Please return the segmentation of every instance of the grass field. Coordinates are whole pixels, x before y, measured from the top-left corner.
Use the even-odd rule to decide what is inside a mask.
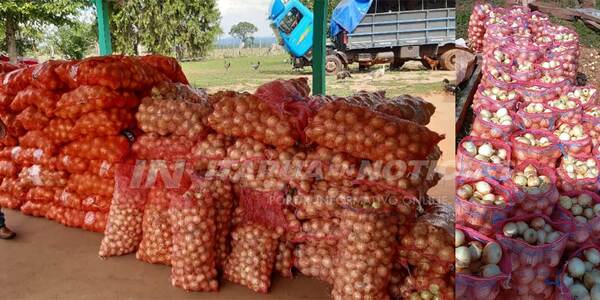
[[[207,88],[210,93],[220,90],[252,91],[258,86],[266,82],[279,78],[291,78],[303,76],[310,79],[312,71],[310,67],[300,70],[293,70],[289,62],[289,56],[285,55],[261,56],[253,55],[225,58],[213,58],[198,62],[191,62],[183,63],[183,68],[191,84],[197,87]],[[387,71],[384,77],[372,81],[369,72],[359,73],[357,69],[352,69],[352,77],[339,82],[334,76],[327,76],[327,94],[345,96],[361,90],[373,91],[386,90],[388,95],[439,93],[443,92],[443,79],[454,80],[454,71],[439,71],[421,70],[416,67],[418,64],[412,64],[411,70]],[[252,70],[251,65],[256,64],[259,60],[262,66],[257,70]],[[228,71],[224,68],[225,61],[232,63]]]

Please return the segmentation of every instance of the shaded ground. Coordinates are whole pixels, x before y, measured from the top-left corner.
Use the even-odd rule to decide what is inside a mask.
[[[600,50],[591,48],[582,48],[579,61],[580,62],[578,71],[586,75],[588,80],[588,84],[596,85],[595,86],[600,88]]]

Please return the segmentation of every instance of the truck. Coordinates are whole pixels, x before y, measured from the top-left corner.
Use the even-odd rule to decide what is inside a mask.
[[[460,51],[468,51],[455,44],[455,0],[342,0],[332,12],[328,35],[326,63],[325,68],[328,74],[336,74],[354,63],[358,63],[360,69],[366,69],[377,64],[390,64],[391,68],[400,68],[408,60],[419,60],[428,68],[433,67],[431,61],[437,61],[442,69],[455,70],[455,60]],[[298,0],[273,0],[269,15],[271,26],[278,41],[291,56],[295,69],[311,65],[312,56],[313,28],[314,17],[312,11]]]

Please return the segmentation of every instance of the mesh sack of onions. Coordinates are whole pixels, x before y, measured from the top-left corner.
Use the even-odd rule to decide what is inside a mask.
[[[508,286],[511,271],[510,259],[509,255],[503,255],[503,250],[500,245],[495,240],[484,235],[473,229],[458,225],[456,228],[455,239],[457,272],[455,283],[455,291],[457,299],[496,299],[502,287]],[[475,250],[468,254],[471,250]]]
[[[102,110],[110,108],[132,108],[137,106],[140,101],[133,93],[116,91],[103,86],[91,86],[83,85],[74,90],[63,94],[56,104],[56,109],[55,114],[62,118],[74,120],[78,119],[82,115],[94,111]]]
[[[165,75],[152,67],[132,57],[120,56],[105,56],[103,57],[93,57],[87,58],[78,62],[71,67],[70,73],[74,81],[79,85],[95,85],[107,87],[113,90],[144,90],[168,79]]]
[[[300,230],[293,235],[292,241],[295,243],[301,243],[311,241],[320,241],[335,245],[341,237],[340,226],[340,218],[316,218],[307,220],[301,222]]]
[[[554,130],[556,123],[557,117],[556,113],[551,110],[550,109],[547,104],[539,103],[530,103],[528,104],[524,104],[516,113],[518,124],[518,126],[522,129]]]
[[[50,60],[43,63],[37,65],[33,67],[32,74],[32,79],[31,84],[36,87],[40,89],[50,90],[54,91],[59,90],[66,88],[66,85],[61,79],[56,72],[56,69],[66,62],[64,61]]]
[[[540,164],[549,167],[554,168],[558,160],[561,156],[560,141],[552,132],[544,130],[526,130],[513,133],[510,139],[512,147],[512,156],[513,162],[516,166],[526,160],[535,160]]]
[[[528,25],[531,31],[534,35],[540,32],[541,32],[541,30],[545,25],[549,24],[549,19],[548,15],[545,14],[538,11],[534,11],[529,14],[528,21]]]
[[[13,162],[9,160],[1,160],[0,163],[0,177],[4,178],[9,177],[9,178],[16,177],[16,176],[20,171],[19,167]]]
[[[55,157],[44,151],[40,149],[30,148],[22,148],[17,146],[11,149],[11,157],[12,161],[19,165],[24,166],[31,166],[36,164],[43,166],[53,167],[56,163]]]
[[[208,119],[209,124],[215,131],[229,136],[242,137],[250,137],[258,141],[275,146],[279,148],[288,148],[294,145],[300,137],[300,134],[288,119],[289,116],[276,111],[268,104],[256,96],[247,93],[245,94],[226,95],[212,107],[215,109]]]
[[[72,192],[67,189],[63,189],[55,200],[56,204],[58,204],[64,207],[68,208],[79,209],[81,210],[82,206],[82,197]]]
[[[211,112],[211,109],[206,99],[202,97],[191,89],[190,87],[179,84],[172,84],[164,83],[153,88],[150,97],[143,98],[136,115],[139,127],[146,133],[157,133],[162,136],[172,134],[186,137],[194,140],[204,137],[210,129],[205,125],[206,119]]]
[[[491,9],[490,5],[486,3],[481,3],[474,6],[469,20],[468,27],[468,35],[470,43],[471,48],[478,52],[482,51],[484,44],[483,38],[486,32],[485,24]]]
[[[332,273],[333,281],[332,299],[347,299],[351,298],[362,299],[384,299],[388,297],[387,288],[393,263],[392,259],[396,250],[395,244],[397,229],[396,223],[392,215],[348,209],[344,209],[341,214],[341,224],[340,229],[342,236],[338,244],[335,260],[335,266]]]
[[[13,112],[0,111],[0,118],[4,123],[6,125],[7,135],[13,138],[16,138],[21,136],[25,134],[25,129],[16,122],[16,116]],[[9,140],[1,139],[4,143]],[[14,144],[9,144],[12,145]]]
[[[444,138],[425,127],[409,121],[397,119],[380,113],[373,112],[366,108],[348,104],[342,101],[336,101],[322,106],[314,117],[310,121],[305,133],[309,139],[320,145],[334,150],[348,153],[356,157],[367,159],[388,161],[395,160],[401,160],[405,161],[425,159],[433,150],[436,144]]]
[[[590,191],[574,191],[570,192],[565,192],[561,193],[558,204],[552,216],[552,220],[558,220],[570,222],[574,223],[574,232],[569,238],[566,248],[565,253],[571,253],[580,245],[590,242],[597,242],[600,231],[600,196]]]
[[[596,105],[600,104],[600,97],[599,95],[600,93],[596,87],[592,86],[573,86],[568,90],[567,97],[570,99],[576,100],[585,108]]]
[[[112,197],[104,197],[97,195],[89,195],[82,198],[81,201],[81,206],[82,210],[87,211],[97,212],[104,213],[108,213],[110,208],[111,200],[112,202]]]
[[[45,217],[47,212],[50,205],[47,203],[34,203],[30,201],[26,201],[21,205],[20,209],[23,214],[32,216],[37,217]]]
[[[567,192],[570,191],[584,190],[597,191],[600,189],[600,184],[599,179],[600,177],[598,169],[600,165],[600,161],[590,154],[581,154],[577,155],[573,155],[563,156],[559,166],[556,171],[558,176],[557,182],[560,189]]]
[[[431,118],[435,112],[436,107],[431,103],[426,101],[419,97],[415,97],[407,95],[403,95],[398,97],[390,99],[379,104],[375,108],[375,110],[385,114],[397,117],[401,119],[413,121],[418,124],[425,125],[429,124]]]
[[[566,222],[553,222],[548,217],[541,215],[527,215],[505,220],[499,224],[499,231],[496,238],[505,250],[502,256],[508,256],[512,267],[511,278],[511,290],[505,290],[503,296],[512,299],[529,297],[529,299],[549,299],[555,287],[546,284],[546,280],[551,280],[555,275],[572,228],[571,224]]]
[[[12,209],[19,210],[24,201],[24,199],[16,198],[9,194],[1,193],[0,194],[0,207]]]
[[[334,263],[337,252],[337,247],[328,243],[319,241],[308,241],[306,242],[297,244],[293,253],[294,266],[304,275],[313,277],[331,284],[333,283],[332,271],[334,270]]]
[[[402,299],[402,288],[406,279],[409,275],[409,269],[405,267],[398,263],[394,263],[390,277],[390,280],[388,288],[390,297],[390,299],[397,300]]]
[[[89,211],[85,213],[83,221],[82,228],[86,230],[99,233],[103,233],[105,229],[106,225],[107,218],[107,214],[105,213],[94,211]]]
[[[0,107],[3,110],[8,109],[14,98],[14,97],[4,92],[0,89]],[[0,84],[2,79],[1,75],[0,74]]]
[[[547,102],[549,109],[556,113],[557,119],[557,124],[567,123],[568,124],[579,124],[581,121],[583,107],[580,101],[564,96],[560,97],[560,98]]]
[[[0,185],[0,192],[10,195],[15,198],[20,199],[24,199],[27,191],[27,187],[22,185],[18,179],[16,178],[8,178],[8,177],[3,179],[1,184]]]
[[[4,73],[8,73],[18,69],[20,68],[19,66],[11,63],[2,61],[1,63],[0,61],[0,75]]]
[[[23,167],[20,172],[18,178],[21,185],[28,187],[38,186],[43,187],[63,187],[67,184],[68,176],[65,172],[56,170],[38,165],[33,165],[29,167]]]
[[[431,277],[427,275],[418,275],[412,274],[409,276],[405,277],[403,284],[400,286],[399,290],[401,294],[401,299],[422,300],[431,299],[450,300],[455,299],[454,293],[455,285],[452,276],[447,276],[443,278],[437,277]]]
[[[271,191],[259,191],[248,188],[242,188],[239,200],[239,205],[243,210],[243,219],[252,223],[261,224],[269,228],[275,229],[279,232],[284,230],[293,232],[300,230],[300,223],[295,217],[293,213],[289,212],[285,206],[285,193],[279,190]]]
[[[47,116],[53,116],[55,108],[56,103],[60,97],[51,91],[39,89],[33,87],[29,87],[16,95],[10,106],[11,110],[18,112],[23,110],[29,106],[35,106],[39,111],[43,113]]]
[[[129,141],[123,136],[107,136],[103,137],[88,137],[74,141],[63,147],[62,154],[83,158],[90,160],[105,160],[112,163],[121,161],[127,154],[129,150]]]
[[[561,300],[588,299],[595,299],[599,297],[600,287],[598,280],[600,249],[597,245],[591,244],[584,244],[568,257],[561,269],[557,283],[556,299]]]
[[[511,194],[511,199],[515,202],[515,206],[512,212],[515,215],[542,214],[550,216],[559,197],[559,193],[557,187],[557,177],[554,168],[544,166],[533,160],[527,160],[514,167],[512,174],[511,179],[504,182],[504,185]]]
[[[108,216],[106,228],[99,252],[100,257],[118,256],[135,252],[142,238],[142,227],[144,208],[147,198],[147,190],[136,187],[131,182],[138,180],[137,175],[133,170],[133,166],[129,164],[122,164],[118,166],[115,178],[114,191],[112,202]]]
[[[211,161],[218,161],[224,159],[227,154],[227,148],[233,144],[234,138],[217,133],[213,134],[208,134],[206,138],[199,140],[197,144],[191,149],[191,157],[195,170],[206,171],[209,167]]]
[[[188,81],[181,67],[181,66],[175,58],[159,55],[147,55],[138,58],[143,63],[151,66],[159,71],[172,81],[185,84],[188,84]]]
[[[65,226],[69,227],[82,228],[85,216],[85,212],[73,209],[64,208],[60,208],[55,205],[50,205],[50,209],[57,209],[56,216],[55,222],[56,221]]]
[[[230,251],[230,236],[234,207],[236,203],[234,196],[232,184],[228,181],[216,179],[207,180],[208,183],[206,188],[211,197],[215,200],[215,206],[216,210],[215,219],[216,226],[215,237],[215,256],[217,260],[217,266],[221,268]]]
[[[271,276],[276,258],[278,245],[278,240],[281,234],[260,224],[247,223],[240,225],[233,230],[231,235],[232,241],[232,250],[225,263],[224,268],[224,278],[229,281],[245,286],[254,291],[261,293],[267,293],[271,283]]]
[[[579,124],[571,124],[563,123],[558,126],[554,133],[559,138],[562,152],[568,155],[590,154],[592,150],[592,139],[590,135],[584,129],[583,125]]]
[[[600,105],[595,105],[587,108],[584,112],[582,118],[582,124],[584,127],[586,132],[592,137],[592,141],[594,145],[600,145]]]
[[[530,42],[529,39],[514,39],[512,43],[508,43],[503,47],[499,50],[506,54],[510,60],[514,61],[518,65],[529,65],[533,66],[538,60],[542,58],[545,51],[541,45]]]
[[[466,225],[488,236],[493,236],[494,228],[495,224],[509,217],[514,204],[511,200],[511,194],[498,182],[489,178],[484,178],[480,180],[474,180],[463,178],[459,176],[456,180],[456,195],[455,199],[456,219],[457,224]]]
[[[293,253],[294,249],[294,244],[282,238],[278,244],[276,257],[275,259],[274,270],[283,277],[289,278],[293,277],[292,269],[294,261]]]
[[[450,216],[449,213],[440,213],[434,210],[419,217],[413,225],[409,233],[400,238],[399,253],[398,259],[404,265],[410,264],[415,268],[413,272],[417,275],[426,275],[432,277],[442,277],[449,273],[453,266],[454,262],[452,247],[452,236],[454,224],[451,224],[448,217],[454,217],[454,213]]]
[[[47,126],[49,122],[49,118],[47,117],[36,108],[32,106],[29,106],[21,112],[16,116],[15,121],[26,130],[42,130]]]
[[[12,71],[4,75],[1,86],[4,91],[5,92],[10,95],[15,95],[24,90],[30,83],[32,78],[32,74],[33,68],[28,66],[27,68],[23,68]]]
[[[216,225],[215,218],[216,212],[215,201],[208,190],[209,181],[198,181],[190,189],[181,196],[172,198],[169,211],[173,240],[171,259],[172,266],[171,273],[171,281],[173,286],[179,287],[187,291],[218,291],[218,285],[216,263]]]
[[[60,194],[63,189],[59,187],[31,187],[28,191],[25,197],[26,200],[36,203],[46,203],[53,202]]]
[[[461,176],[476,179],[486,177],[501,181],[509,178],[510,174],[511,148],[508,144],[498,140],[490,139],[482,139],[474,137],[466,137],[460,142],[457,154],[457,171]]]
[[[513,113],[508,111],[505,107],[482,105],[476,111],[476,117],[473,123],[472,128],[471,135],[474,136],[487,139],[496,139],[508,141],[510,135],[516,128],[515,122],[513,120],[515,119]]]
[[[597,160],[600,160],[600,144],[598,144],[594,146],[593,153],[592,151],[594,158],[595,156]]]
[[[46,127],[42,129],[43,133],[49,138],[57,143],[66,143],[75,139],[72,134],[72,130],[74,125],[73,121],[69,120],[70,119],[52,118]]]
[[[107,110],[90,112],[81,116],[75,123],[71,130],[71,134],[76,138],[84,136],[101,136],[118,135],[123,129],[132,128],[135,122],[134,119],[133,114],[126,109],[120,109],[119,108]]]
[[[71,174],[67,183],[67,188],[72,191],[82,196],[97,195],[104,197],[112,197],[115,189],[115,180],[111,178],[104,178],[93,174],[87,173],[81,174]]]
[[[554,87],[552,84],[545,84],[539,81],[533,81],[529,82],[523,83],[518,83],[513,86],[514,90],[518,93],[524,102],[529,103],[544,103],[552,100],[558,98],[563,89]]]
[[[171,265],[172,239],[172,233],[170,215],[169,210],[170,200],[177,200],[177,198],[182,196],[182,191],[159,188],[156,187],[149,190],[142,223],[143,236],[136,254],[136,259],[150,263]]]
[[[31,148],[40,149],[47,153],[55,153],[57,149],[55,141],[53,141],[41,131],[36,130],[34,131],[30,131],[25,134],[19,138],[19,143],[20,147],[27,148]]]
[[[163,137],[154,133],[147,134],[144,134],[138,137],[131,150],[136,154],[138,158],[143,159],[159,160],[163,159],[172,160],[176,160],[187,159],[193,146],[193,141],[186,137],[182,136],[174,136]]]

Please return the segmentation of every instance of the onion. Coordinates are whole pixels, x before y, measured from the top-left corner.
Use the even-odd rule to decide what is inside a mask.
[[[568,269],[569,273],[572,277],[577,278],[583,276],[585,272],[585,266],[582,260],[576,257],[569,260],[568,265]]]

